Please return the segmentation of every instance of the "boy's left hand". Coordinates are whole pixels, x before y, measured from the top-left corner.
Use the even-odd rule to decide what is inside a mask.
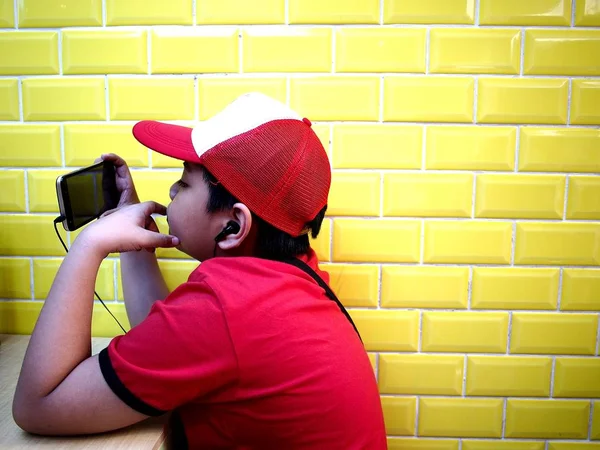
[[[87,227],[80,235],[75,242],[80,241],[82,245],[90,246],[104,257],[113,252],[121,252],[138,251],[143,249],[150,250],[160,247],[176,247],[179,243],[179,239],[174,236],[158,233],[151,215],[155,214],[166,215],[166,207],[155,202],[149,201],[142,203],[131,205],[107,212],[98,220]]]

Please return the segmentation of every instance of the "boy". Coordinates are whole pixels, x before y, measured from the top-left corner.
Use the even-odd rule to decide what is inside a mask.
[[[36,325],[23,364],[13,404],[14,419],[25,430],[41,434],[86,434],[116,429],[172,410],[170,430],[175,448],[300,449],[386,449],[381,407],[374,375],[358,334],[325,285],[326,274],[318,269],[318,261],[308,242],[308,233],[317,236],[324,216],[331,177],[328,159],[309,122],[279,102],[257,93],[240,97],[221,112],[193,129],[144,120],[133,127],[134,136],[149,148],[184,161],[183,177],[171,187],[169,208],[152,202],[139,203],[126,163],[115,155],[104,155],[116,163],[121,205],[82,231],[63,262]],[[98,355],[90,357],[90,325],[94,284],[100,262],[111,252],[121,252],[122,274],[126,307],[132,330],[116,338]],[[182,286],[169,294],[153,253],[142,250],[174,246],[202,263]],[[150,216],[155,213],[167,215],[170,235],[160,234]]]

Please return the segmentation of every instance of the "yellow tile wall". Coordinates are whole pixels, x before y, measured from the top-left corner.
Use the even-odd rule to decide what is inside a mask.
[[[131,136],[131,125],[144,118],[189,123],[206,119],[243,92],[260,91],[287,103],[311,120],[331,159],[333,179],[328,212],[318,239],[311,241],[335,290],[356,321],[372,360],[381,394],[390,450],[580,450],[600,448],[600,149],[600,2],[596,0],[177,0],[140,3],[115,0],[22,0],[0,2],[0,333],[30,333],[64,252],[51,228],[57,209],[54,186],[57,175],[90,164],[103,152],[117,152],[129,161],[141,198],[168,203],[168,188],[178,177],[181,164],[148,151]],[[113,312],[126,324],[118,257],[112,254],[100,269],[97,287]],[[170,289],[179,285],[197,264],[175,249],[156,252]],[[120,330],[100,305],[95,305],[93,334],[113,337]],[[76,237],[60,229],[68,244]]]

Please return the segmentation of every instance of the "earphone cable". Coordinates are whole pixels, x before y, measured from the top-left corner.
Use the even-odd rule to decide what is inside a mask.
[[[57,227],[57,224],[65,219],[63,216],[58,216],[54,221],[54,227],[56,234],[64,249],[67,254],[69,251],[60,234]],[[124,333],[126,333],[126,331],[119,321],[110,310],[99,296],[94,289],[94,293],[96,297],[116,322]]]

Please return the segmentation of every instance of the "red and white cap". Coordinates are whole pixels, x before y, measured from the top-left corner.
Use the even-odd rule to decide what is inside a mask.
[[[293,236],[298,236],[306,232],[305,227],[326,205],[331,181],[331,172],[328,158],[320,141],[311,127],[311,123],[280,102],[260,93],[250,93],[241,96],[216,115],[192,128],[154,121],[142,121],[133,126],[133,135],[143,145],[162,154],[181,160],[202,165],[212,173],[226,189],[266,222]]]

